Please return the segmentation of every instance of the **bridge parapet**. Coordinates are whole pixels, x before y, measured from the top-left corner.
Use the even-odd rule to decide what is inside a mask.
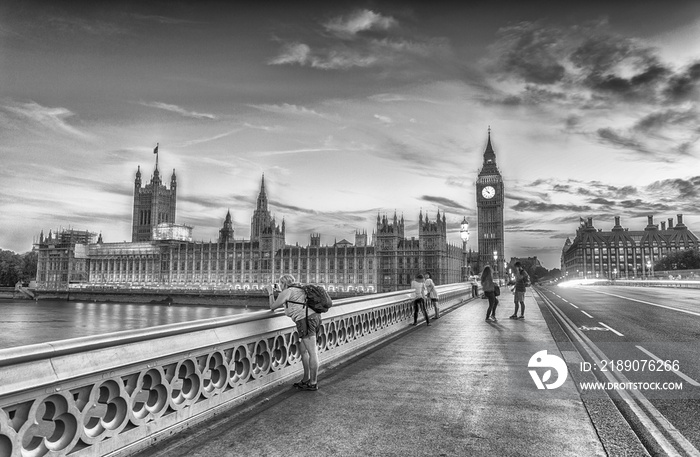
[[[159,439],[173,434],[289,381],[301,372],[300,344],[296,329],[290,319],[280,313],[267,310],[251,313],[73,339],[0,350],[0,456],[45,456],[126,455],[147,447]],[[403,291],[340,300],[323,318],[323,326],[318,341],[321,364],[335,363],[355,356],[408,329],[413,316],[410,291]],[[458,305],[470,295],[469,285],[460,283],[437,287],[442,309]]]

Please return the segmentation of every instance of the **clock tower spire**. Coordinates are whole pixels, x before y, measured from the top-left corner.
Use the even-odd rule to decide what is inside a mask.
[[[503,262],[505,258],[504,245],[504,186],[502,177],[496,163],[496,155],[491,142],[491,130],[489,126],[487,144],[483,154],[483,163],[476,182],[476,190],[478,229],[479,268],[483,269],[484,265],[491,265],[494,274],[503,279]],[[497,259],[501,266],[495,265],[494,254]]]

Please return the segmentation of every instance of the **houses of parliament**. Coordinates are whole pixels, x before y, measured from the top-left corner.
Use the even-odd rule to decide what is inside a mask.
[[[446,215],[438,210],[432,218],[420,209],[418,216],[418,237],[406,235],[404,216],[378,214],[371,239],[366,231],[355,230],[353,243],[344,239],[331,245],[322,245],[320,234],[310,233],[307,246],[287,244],[285,221],[278,223],[269,211],[264,174],[251,220],[249,239],[236,239],[230,212],[225,215],[217,240],[208,242],[192,241],[192,227],[176,224],[177,178],[173,169],[169,188],[162,182],[157,160],[150,182],[143,186],[140,166],[135,174],[131,242],[107,243],[90,231],[65,230],[40,236],[34,248],[38,251],[37,290],[60,291],[70,287],[138,289],[259,290],[283,274],[292,273],[300,282],[320,284],[331,292],[358,293],[386,292],[407,289],[416,274],[429,271],[437,285],[463,281],[466,258],[464,248],[448,243]],[[479,248],[486,253],[474,262],[488,263],[492,252],[498,252],[503,259],[503,183],[496,165],[489,133],[483,166],[476,183],[479,224]]]

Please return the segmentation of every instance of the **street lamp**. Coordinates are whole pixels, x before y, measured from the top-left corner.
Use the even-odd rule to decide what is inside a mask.
[[[466,247],[469,240],[469,224],[465,216],[461,224],[460,231],[460,237],[463,242],[463,253],[462,280],[466,282]]]
[[[498,276],[498,262],[497,264],[498,256],[498,252],[496,251],[493,252],[494,264],[494,272],[496,275],[497,278]]]
[[[651,266],[651,262],[648,258],[646,263],[647,271],[647,276],[649,276],[651,270],[652,264]],[[651,274],[651,275],[653,279],[653,271]]]

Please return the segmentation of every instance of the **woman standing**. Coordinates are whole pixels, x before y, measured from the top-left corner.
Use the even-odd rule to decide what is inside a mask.
[[[489,319],[497,320],[495,316],[496,302],[495,289],[495,285],[493,279],[491,267],[487,265],[484,268],[481,275],[481,282],[484,293],[489,302],[489,306],[487,310],[486,319],[484,320],[489,321]]]
[[[426,271],[425,275],[426,279],[424,283],[427,291],[427,297],[432,303],[434,307],[435,315],[434,319],[439,319],[438,295],[436,290],[435,285],[431,277],[431,273]]]

